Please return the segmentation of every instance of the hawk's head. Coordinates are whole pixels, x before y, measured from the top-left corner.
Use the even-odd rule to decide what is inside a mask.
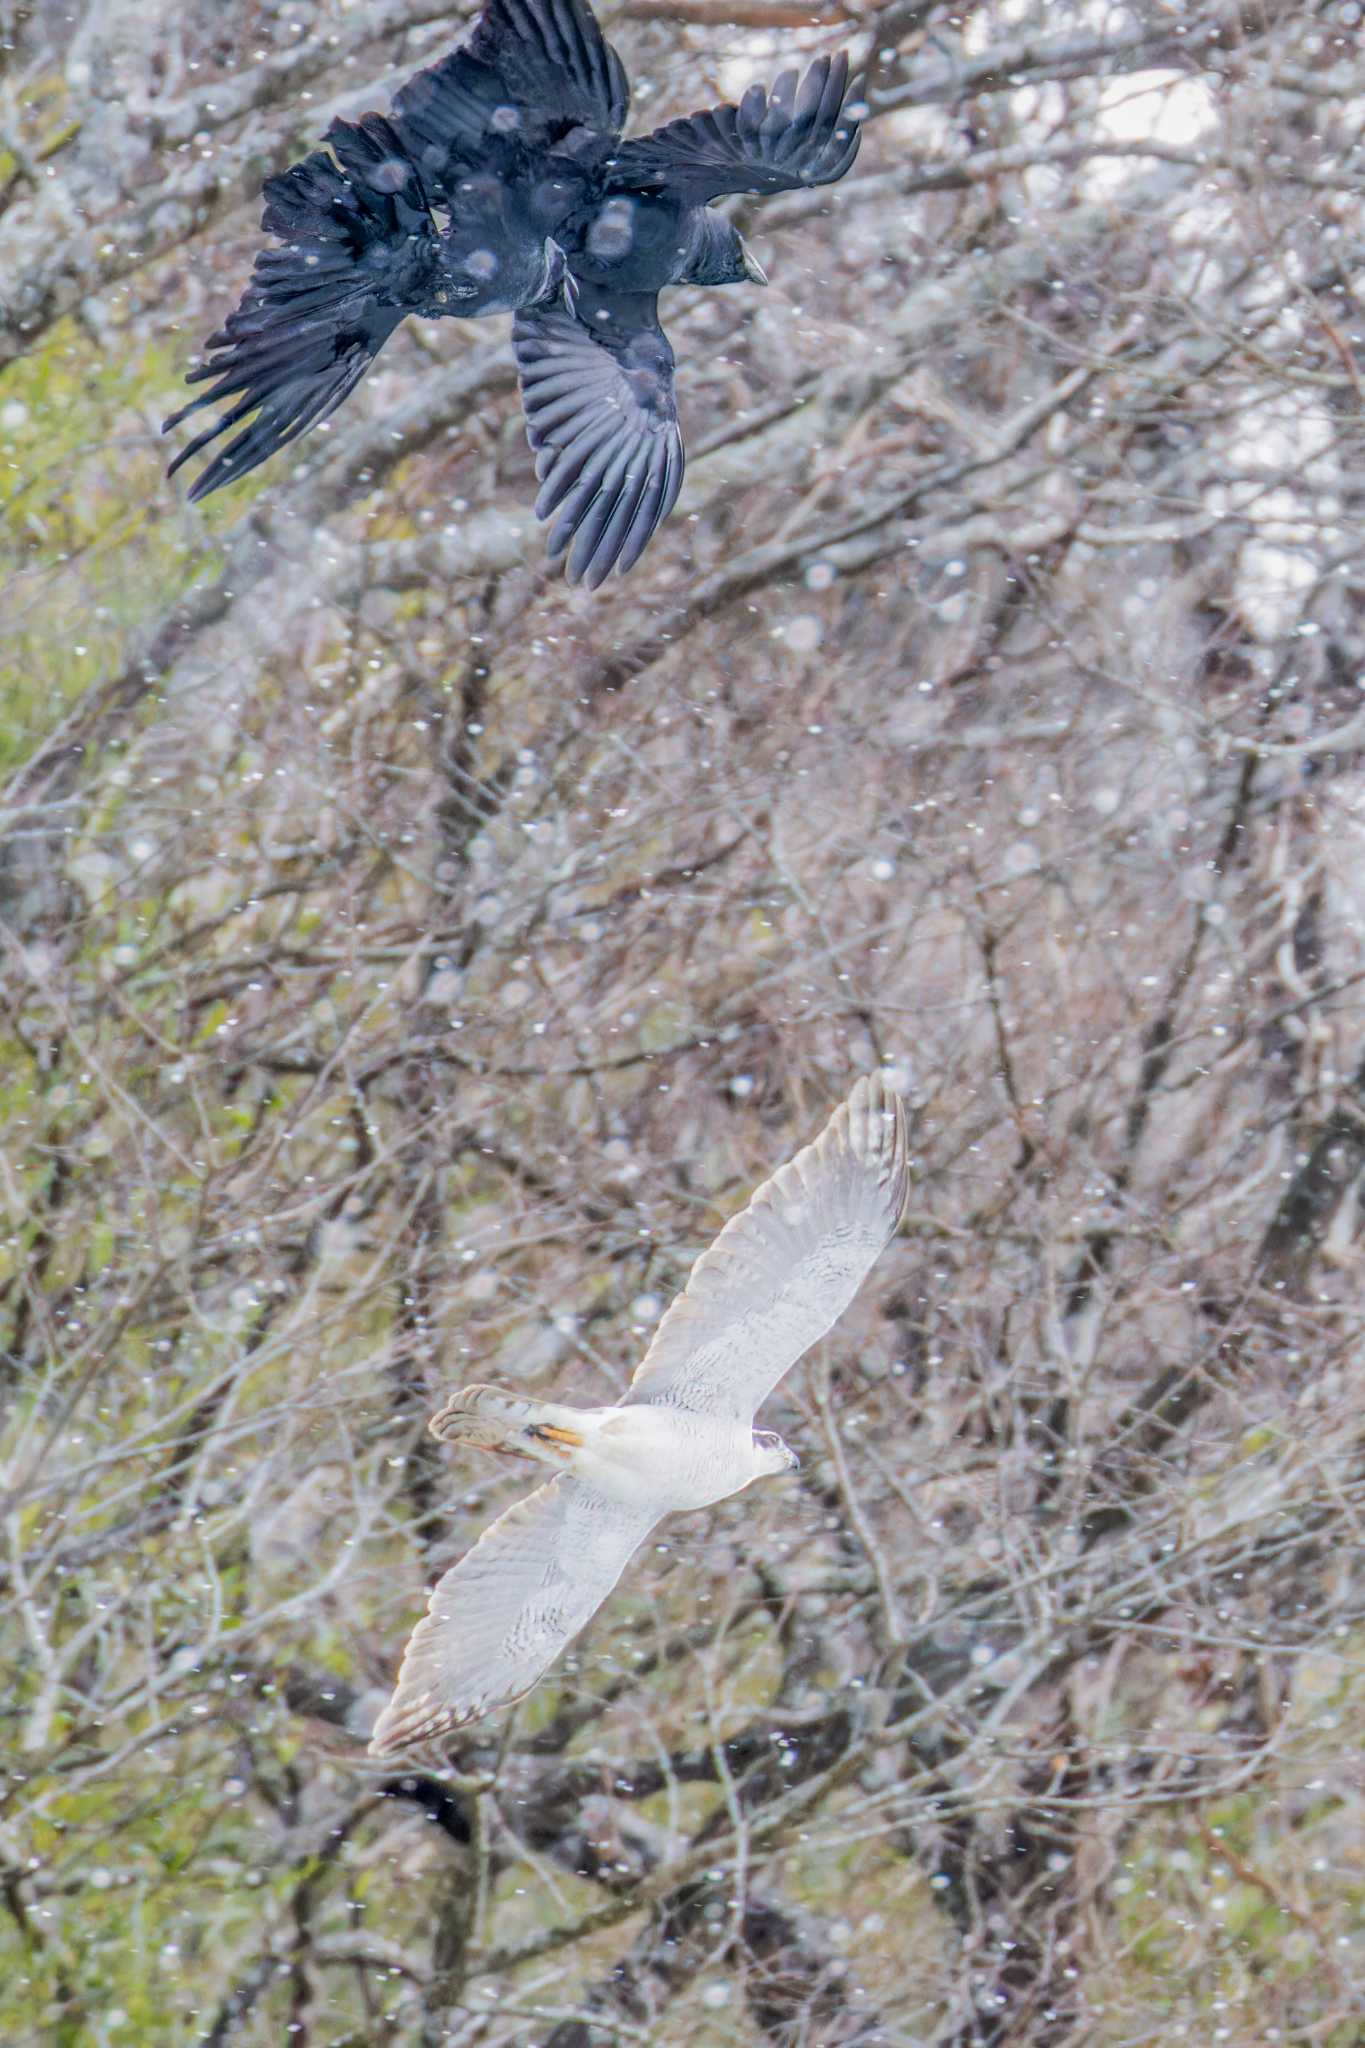
[[[799,1457],[775,1431],[753,1430],[753,1440],[761,1474],[774,1474],[799,1469]]]

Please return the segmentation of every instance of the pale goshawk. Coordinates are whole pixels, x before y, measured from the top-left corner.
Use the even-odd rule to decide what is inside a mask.
[[[666,1514],[708,1506],[798,1462],[780,1436],[753,1428],[754,1413],[796,1361],[833,1325],[896,1230],[909,1184],[905,1105],[880,1076],[861,1079],[818,1138],[768,1180],[695,1263],[685,1290],[671,1305],[620,1403],[583,1409],[475,1386],[459,1391],[431,1420],[431,1433],[446,1441],[524,1455],[559,1468],[554,1479],[503,1513],[435,1587],[406,1648],[393,1698],[375,1725],[369,1749],[378,1756],[425,1744],[526,1695],[612,1591],[632,1555]]]

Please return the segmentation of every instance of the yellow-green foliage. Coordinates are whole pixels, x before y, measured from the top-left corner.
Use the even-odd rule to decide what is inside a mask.
[[[125,350],[109,346],[69,318],[53,328],[37,351],[8,367],[0,396],[0,585],[7,593],[6,629],[0,637],[0,768],[19,763],[91,685],[120,666],[128,651],[129,632],[152,621],[213,562],[215,532],[241,515],[242,501],[202,516],[163,478],[169,445],[159,438],[159,423],[183,373],[189,349],[182,342],[146,341]]]
[[[1159,1810],[1139,1832],[1111,1882],[1116,1924],[1110,1982],[1115,2042],[1128,2040],[1132,2009],[1139,2000],[1174,2040],[1250,2043],[1311,2041],[1323,2048],[1355,2048],[1360,2022],[1353,1991],[1365,1942],[1365,1808],[1357,1785],[1339,1771],[1340,1728],[1359,1725],[1365,1704],[1365,1640],[1357,1636],[1301,1663],[1277,1769],[1271,1777],[1198,1809]]]
[[[129,1760],[119,1783],[71,1790],[57,1776],[27,1789],[44,1814],[26,1843],[37,1901],[22,1922],[0,1918],[0,2026],[7,2041],[40,2037],[58,2048],[83,2048],[91,2039],[89,2013],[100,2013],[103,2039],[116,2043],[169,2043],[195,2037],[195,1979],[206,1965],[208,1944],[219,1957],[228,1954],[261,1916],[252,1878],[255,1826],[219,1747],[231,1731],[206,1725],[188,1771],[166,1769],[171,1747],[163,1737]]]

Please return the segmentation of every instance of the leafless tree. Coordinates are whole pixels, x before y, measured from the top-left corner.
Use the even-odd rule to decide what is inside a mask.
[[[629,0],[602,9],[651,119],[689,109],[802,52],[854,45],[870,117],[857,172],[839,187],[771,202],[749,224],[774,289],[679,296],[673,322],[692,465],[681,505],[632,577],[589,597],[544,570],[505,335],[447,325],[405,333],[333,424],[201,512],[163,482],[159,418],[250,266],[262,178],[451,41],[464,17],[420,0],[138,0],[0,6],[0,380],[5,790],[0,845],[4,1777],[0,1800],[1,2033],[10,2042],[819,2048],[1355,2043],[1365,2010],[1360,1186],[1365,1165],[1365,545],[1361,536],[1365,73],[1356,0],[962,1]],[[801,1476],[664,1531],[562,1666],[515,1714],[466,1732],[438,1776],[379,1768],[363,1748],[426,1584],[527,1481],[450,1458],[423,1428],[443,1393],[472,1377],[612,1399],[695,1252],[867,1068],[885,1064],[915,1105],[912,1212],[855,1307],[767,1411],[804,1456]]]

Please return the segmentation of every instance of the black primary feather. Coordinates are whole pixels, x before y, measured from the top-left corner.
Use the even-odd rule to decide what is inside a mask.
[[[256,411],[253,423],[213,457],[188,494],[194,501],[243,475],[332,412],[355,387],[401,320],[439,289],[437,232],[417,173],[396,148],[379,116],[359,126],[335,123],[328,135],[342,167],[321,151],[267,181],[262,226],[285,244],[259,253],[243,301],[206,344],[206,358],[186,380],[209,387],[163,424],[168,432],[194,412],[229,398],[237,401],[179,453],[167,473],[172,475],[202,448]]]
[[[670,122],[648,136],[625,142],[619,150],[609,178],[612,189],[664,191],[694,206],[734,192],[766,194],[835,182],[851,168],[861,140],[859,127],[842,112],[848,77],[848,55],[816,58],[801,78],[795,70],[784,71],[769,90],[758,84],[748,88],[738,106],[726,104]]]
[[[453,194],[462,174],[495,168],[505,176],[532,165],[546,170],[552,156],[606,158],[624,126],[629,104],[629,86],[624,68],[584,0],[489,0],[467,44],[414,76],[396,93],[391,116],[405,145],[438,196]],[[550,210],[568,211],[568,200],[549,199]]]
[[[538,519],[555,521],[548,543],[552,560],[565,555],[568,580],[596,588],[614,568],[623,573],[632,567],[676,500],[684,474],[684,454],[674,401],[674,355],[658,322],[656,294],[615,294],[583,286],[573,314],[554,306],[519,313],[512,331],[528,431],[541,486],[535,508]]]

